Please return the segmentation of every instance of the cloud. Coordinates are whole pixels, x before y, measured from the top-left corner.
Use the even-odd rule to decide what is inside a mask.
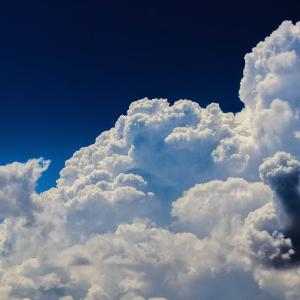
[[[40,174],[47,169],[49,162],[39,159],[0,167],[0,299],[120,300],[139,300],[250,299],[300,299],[300,270],[298,264],[300,249],[300,238],[298,234],[300,212],[299,197],[299,130],[299,88],[300,23],[285,22],[246,56],[244,72],[239,95],[246,107],[237,114],[222,112],[218,104],[213,103],[204,108],[192,101],[180,100],[171,105],[166,99],[142,99],[131,104],[126,115],[120,116],[113,128],[101,134],[92,145],[80,149],[66,162],[55,187],[39,195],[34,191]]]
[[[198,184],[186,191],[182,197],[173,202],[172,215],[177,218],[179,226],[183,226],[184,230],[191,231],[203,238],[213,234],[217,234],[217,231],[221,231],[223,236],[228,234],[239,227],[239,224],[248,216],[249,212],[253,211],[261,207],[272,199],[272,193],[263,183],[249,183],[243,179],[239,178],[230,178],[225,181],[214,180],[207,183]]]
[[[260,167],[261,178],[274,190],[277,202],[277,213],[280,218],[282,231],[283,230],[292,238],[293,244],[297,255],[293,256],[295,260],[299,260],[300,240],[299,228],[300,224],[299,218],[300,212],[300,162],[295,159],[292,155],[284,152],[276,152],[274,156],[266,159]]]
[[[49,162],[41,159],[34,159],[22,164],[17,162],[3,166],[0,166],[0,217],[3,219],[7,217],[23,216],[28,218],[32,217],[32,213],[38,206],[35,200],[35,189],[36,183],[41,174],[48,168]]]

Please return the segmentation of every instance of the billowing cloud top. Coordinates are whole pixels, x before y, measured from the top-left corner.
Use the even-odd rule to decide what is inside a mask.
[[[180,100],[171,105],[164,99],[142,99],[131,104],[126,116],[121,116],[112,129],[101,134],[92,145],[80,149],[66,162],[55,187],[41,194],[35,193],[35,185],[41,173],[48,168],[49,161],[31,160],[24,164],[16,163],[0,167],[0,299],[128,300],[263,299],[300,299],[300,161],[300,122],[299,118],[300,96],[300,23],[284,22],[278,29],[245,56],[244,76],[241,82],[240,97],[246,106],[239,114],[224,113],[215,102],[204,108],[191,101]]]

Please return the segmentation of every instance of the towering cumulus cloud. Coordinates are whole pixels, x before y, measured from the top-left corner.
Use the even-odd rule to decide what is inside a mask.
[[[36,181],[49,164],[46,160],[31,160],[24,164],[14,163],[0,168],[0,299],[87,300],[149,300],[278,299],[300,300],[300,122],[299,118],[300,100],[300,23],[285,22],[246,56],[244,72],[239,96],[245,107],[237,114],[222,112],[218,104],[213,103],[204,108],[189,100],[180,100],[171,105],[164,99],[144,99],[131,103],[127,115],[119,117],[113,129],[101,134],[92,145],[80,149],[66,162],[55,187],[41,194],[34,192]]]

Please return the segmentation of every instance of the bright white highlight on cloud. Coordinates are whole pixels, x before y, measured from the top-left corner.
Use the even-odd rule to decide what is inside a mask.
[[[68,160],[55,187],[41,194],[35,193],[35,184],[42,172],[47,169],[49,161],[31,160],[24,164],[16,163],[0,167],[0,299],[131,300],[260,299],[280,299],[295,300],[300,298],[300,188],[300,122],[299,118],[300,100],[300,23],[284,22],[278,29],[246,55],[244,76],[241,82],[240,97],[246,106],[239,114],[223,113],[217,104],[213,103],[204,108],[189,100],[180,100],[171,105],[164,99],[142,99],[131,104],[126,116],[121,116],[112,129],[101,134],[92,145],[80,149]]]

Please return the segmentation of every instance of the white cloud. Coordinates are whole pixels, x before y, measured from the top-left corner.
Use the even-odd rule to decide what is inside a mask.
[[[0,217],[2,218],[13,216],[22,216],[30,218],[33,210],[37,209],[37,204],[35,200],[35,191],[36,183],[42,172],[48,168],[49,162],[41,159],[33,159],[24,164],[18,163],[17,162],[3,166],[0,166]]]
[[[296,263],[300,257],[300,237],[297,232],[299,211],[299,129],[299,88],[300,23],[284,22],[278,29],[246,55],[244,76],[241,82],[240,96],[246,107],[238,114],[224,113],[215,102],[204,108],[191,101],[180,100],[171,105],[164,99],[143,99],[132,103],[126,115],[119,118],[112,129],[101,134],[92,145],[80,149],[66,162],[55,187],[39,195],[35,193],[35,185],[41,173],[48,168],[49,161],[31,160],[24,164],[14,163],[0,168],[0,299],[120,300],[132,300],[229,299],[300,299],[300,270]]]
[[[173,216],[177,217],[179,223],[185,230],[194,232],[199,236],[203,238],[215,233],[217,231],[222,231],[222,236],[229,236],[233,230],[237,230],[249,213],[261,207],[272,199],[272,192],[266,186],[261,183],[249,183],[243,179],[239,178],[230,178],[226,181],[213,181],[196,185],[189,190],[180,198],[174,202],[172,212]]]

